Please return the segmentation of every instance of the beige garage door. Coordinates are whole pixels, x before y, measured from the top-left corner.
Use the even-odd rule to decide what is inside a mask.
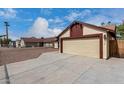
[[[63,40],[63,53],[73,54],[78,55],[84,56],[91,57],[99,58],[100,57],[99,50],[99,39],[97,38],[87,38],[83,39],[79,39],[67,40]]]

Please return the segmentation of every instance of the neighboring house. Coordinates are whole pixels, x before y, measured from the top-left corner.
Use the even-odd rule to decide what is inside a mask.
[[[9,43],[9,47],[14,47],[15,49],[16,45],[16,41],[10,41]]]
[[[20,48],[21,46],[20,42],[22,41],[20,40],[16,40],[15,42],[16,48]]]
[[[23,47],[49,47],[58,48],[58,41],[56,37],[46,38],[38,38],[32,37],[30,38],[21,38],[20,42],[20,46]]]
[[[51,47],[58,48],[58,38],[56,37],[51,37],[49,38],[45,38],[43,39],[44,45],[44,47]]]
[[[107,59],[109,56],[109,40],[115,40],[116,38],[116,27],[114,26],[110,28],[108,27],[103,27],[92,25],[90,24],[77,21],[72,22],[62,33],[60,33],[58,37],[59,37],[59,44],[60,48],[59,49],[61,53],[65,53],[78,55],[90,57],[99,58],[103,59],[103,58]]]
[[[23,47],[43,47],[43,39],[39,38],[32,37],[28,38],[25,37],[21,38],[20,42],[20,46]]]

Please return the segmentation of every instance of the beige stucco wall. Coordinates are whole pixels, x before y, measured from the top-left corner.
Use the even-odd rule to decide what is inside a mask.
[[[107,32],[100,30],[98,30],[85,26],[83,28],[83,35],[95,34],[99,34],[102,33],[103,34],[103,58],[106,58],[104,59],[108,58],[109,54],[109,48],[108,50],[109,46],[109,35],[108,37]],[[107,38],[104,39],[105,36]]]
[[[111,38],[110,34],[108,32],[107,34],[107,39],[108,37],[107,42],[107,56],[108,58],[110,54],[109,53],[109,41]]]
[[[69,28],[66,32],[59,37],[60,38],[59,41],[59,46],[60,46],[60,39],[66,37],[70,37],[70,30]],[[59,51],[60,51],[60,47],[59,47]]]
[[[20,43],[21,47],[25,47],[24,39],[23,41],[22,39]]]
[[[58,42],[54,42],[54,48],[58,48]]]
[[[19,48],[20,46],[19,47],[20,41],[18,40],[16,40],[16,47]]]
[[[61,34],[60,38],[66,37],[70,37],[70,29],[67,30],[69,31],[66,31],[62,36]]]
[[[54,44],[54,48],[58,48],[58,42],[53,42],[51,43],[44,43],[44,47],[53,47],[53,43]]]
[[[95,34],[104,33],[106,32],[99,30],[98,30],[85,26],[83,26],[83,35]]]
[[[39,43],[35,42],[31,42],[29,43],[25,43],[25,47],[39,47]]]
[[[89,39],[84,39],[80,40],[82,39],[68,40],[64,40],[63,43],[63,53],[65,53],[79,55],[90,57],[99,58],[99,39],[91,38]]]
[[[108,54],[109,50],[108,52],[108,40],[107,33],[105,34],[103,34],[103,58],[106,58],[104,59],[108,58],[109,55]],[[106,35],[107,39],[104,39],[104,35]]]
[[[44,47],[53,47],[53,43],[44,43]]]

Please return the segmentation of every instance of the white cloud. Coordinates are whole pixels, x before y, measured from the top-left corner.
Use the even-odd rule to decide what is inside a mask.
[[[97,25],[101,25],[102,22],[108,23],[106,22],[111,21],[110,18],[107,17],[102,15],[96,15],[94,16],[93,16],[86,20],[87,23],[89,23]]]
[[[99,25],[102,21],[103,22],[107,23],[108,21],[112,21],[111,22],[116,24],[120,24],[124,18],[124,13],[121,11],[124,11],[124,9],[116,8],[110,9],[106,8],[108,9],[98,9],[90,11],[93,13],[91,14],[93,15],[89,16],[88,20],[87,17],[85,21],[90,23],[97,24]]]
[[[60,34],[61,31],[62,33],[62,30],[61,29],[53,28],[54,29],[50,29],[48,30],[52,32],[51,36],[56,36]]]
[[[87,16],[91,14],[91,11],[87,9],[86,10],[80,11],[76,10],[78,11],[72,11],[68,14],[70,15],[65,16],[65,20],[66,19],[69,21],[77,20],[78,19],[82,19]]]
[[[112,8],[114,9],[102,9],[100,12],[99,10],[99,14],[103,15],[111,19],[113,19],[111,20],[115,23],[119,23],[123,21],[121,20],[124,20],[124,12],[121,11],[124,11],[124,9],[116,8]]]
[[[47,16],[51,14],[52,12],[52,8],[41,8],[41,15],[47,15]]]
[[[9,9],[4,9],[0,11],[0,16],[4,17],[5,18],[15,18],[17,13],[17,11],[11,8],[7,8]]]
[[[53,19],[49,19],[48,21],[52,23],[56,23],[54,24],[58,23],[62,23],[64,21],[58,17],[57,17]]]
[[[101,25],[102,22],[107,23],[108,21],[112,21],[111,22],[116,24],[120,24],[124,18],[124,13],[122,11],[124,10],[120,9],[122,10],[118,9],[96,9],[98,10],[94,12],[94,15],[89,16],[85,21],[89,23],[96,24],[97,25]]]
[[[31,18],[27,19],[21,19],[21,21],[25,21],[30,22],[34,20]]]
[[[52,29],[48,28],[48,24],[49,25],[47,20],[45,18],[39,17],[35,20],[35,21],[33,25],[26,34],[26,36],[31,37],[31,36],[38,37],[47,37],[54,36],[58,35],[61,31],[61,29],[57,29],[57,28]]]
[[[12,40],[16,40],[20,38],[14,35],[10,35],[9,38]]]
[[[57,16],[58,17],[48,19],[49,24],[53,24],[49,26],[52,28],[57,27],[55,28],[63,29],[63,28],[66,24],[66,20],[62,18]]]
[[[50,33],[48,31],[48,23],[46,19],[39,17],[35,20],[35,21],[33,25],[30,29],[27,34],[29,36],[34,36],[38,37],[47,36],[48,34],[48,37]]]
[[[124,18],[124,13],[121,11],[124,11],[123,7],[122,9],[120,8],[114,8],[112,9],[102,9],[99,11],[98,12],[102,15],[103,15],[116,18]]]
[[[72,21],[76,19],[81,15],[75,12],[73,12],[71,13],[67,16],[65,17],[67,20]]]
[[[20,34],[21,31],[16,31],[9,29],[9,33],[8,31],[9,35],[8,37],[13,40],[19,39],[21,35],[21,32]]]

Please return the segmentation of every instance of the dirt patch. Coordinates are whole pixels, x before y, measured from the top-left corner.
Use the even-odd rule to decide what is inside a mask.
[[[0,65],[3,65],[5,62],[7,64],[17,62],[26,60],[34,58],[36,58],[42,54],[42,53],[56,51],[59,49],[49,48],[0,48]]]

